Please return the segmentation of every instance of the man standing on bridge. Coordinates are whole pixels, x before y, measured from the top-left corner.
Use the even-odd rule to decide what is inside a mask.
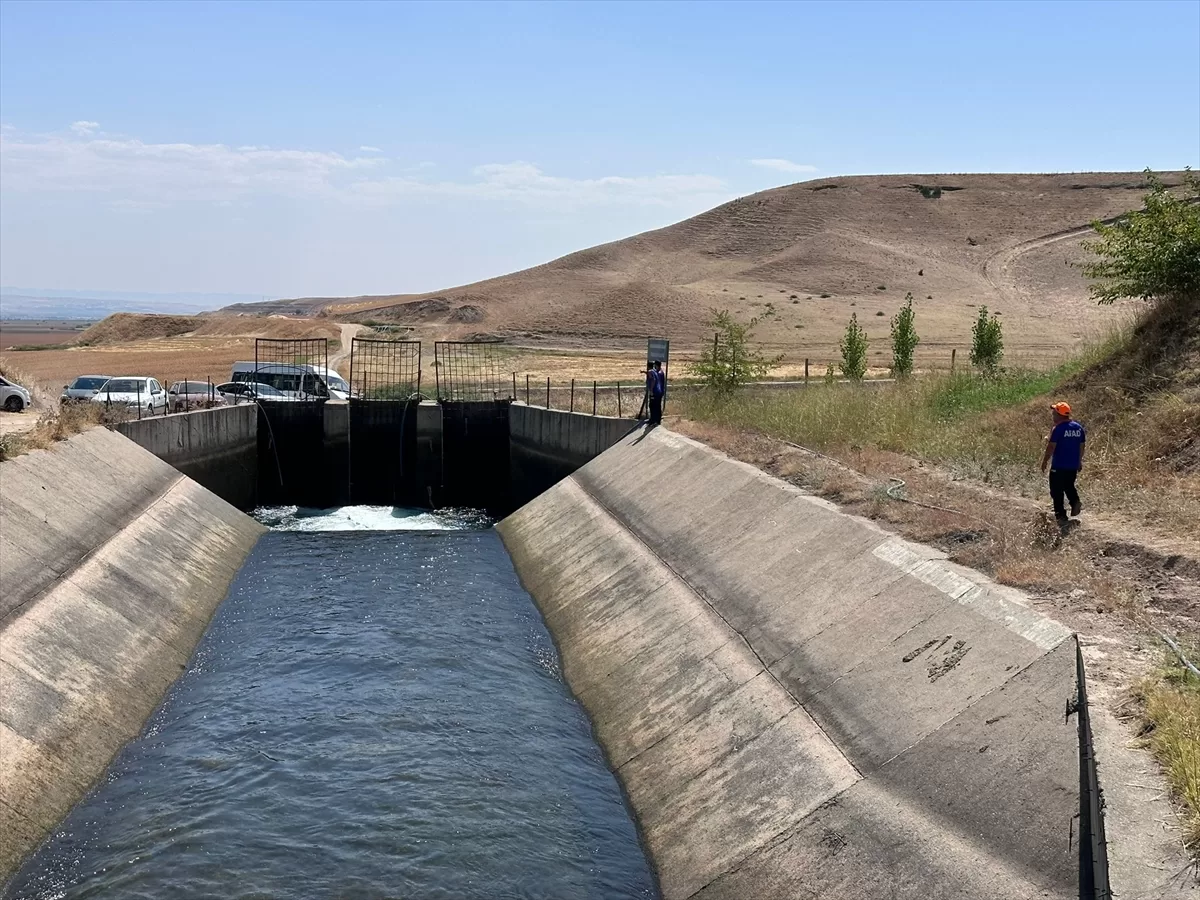
[[[665,374],[662,370],[660,361],[656,360],[647,368],[647,376],[646,387],[650,413],[649,418],[649,425],[653,426],[661,424],[662,418],[662,404],[665,393]]]
[[[1072,418],[1071,408],[1067,402],[1060,401],[1051,405],[1054,427],[1048,439],[1041,463],[1041,471],[1045,473],[1049,465],[1049,487],[1056,519],[1062,533],[1066,534],[1069,527],[1069,521],[1063,498],[1070,502],[1070,516],[1079,516],[1082,506],[1076,487],[1076,479],[1083,466],[1086,438],[1086,432],[1083,426]]]

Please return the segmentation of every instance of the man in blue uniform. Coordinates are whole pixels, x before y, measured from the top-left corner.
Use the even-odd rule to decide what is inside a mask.
[[[665,373],[661,370],[661,361],[655,360],[647,370],[647,393],[649,405],[649,422],[651,426],[661,424],[662,418],[662,404],[665,391]]]
[[[1056,519],[1062,532],[1066,533],[1069,522],[1064,499],[1070,503],[1070,514],[1076,517],[1083,508],[1076,487],[1076,479],[1083,466],[1086,440],[1086,432],[1083,426],[1072,418],[1071,407],[1065,402],[1060,401],[1052,404],[1054,426],[1048,439],[1041,463],[1041,470],[1044,474],[1049,466],[1049,487]]]

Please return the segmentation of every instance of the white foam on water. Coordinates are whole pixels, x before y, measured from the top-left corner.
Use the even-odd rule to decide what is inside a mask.
[[[274,530],[316,532],[341,531],[455,531],[478,530],[490,527],[492,520],[479,510],[467,509],[445,509],[432,511],[398,507],[357,505],[322,509],[292,506],[260,507],[252,513],[258,521]]]

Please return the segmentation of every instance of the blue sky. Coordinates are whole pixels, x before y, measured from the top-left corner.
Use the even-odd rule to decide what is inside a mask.
[[[463,283],[549,260],[566,252],[671,223],[739,195],[812,177],[863,173],[1167,169],[1200,163],[1200,2],[682,4],[28,3],[5,0],[0,9],[0,284],[39,288],[227,292],[285,296],[423,291]]]

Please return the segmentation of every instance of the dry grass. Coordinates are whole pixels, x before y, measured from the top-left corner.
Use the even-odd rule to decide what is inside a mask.
[[[131,418],[129,411],[118,407],[110,409],[95,403],[79,403],[64,405],[44,412],[32,429],[19,434],[7,434],[0,436],[0,460],[8,459],[33,450],[46,449],[54,444],[98,425],[111,424]]]
[[[323,337],[335,342],[339,335],[338,326],[328,320],[219,315],[213,316],[183,316],[148,314],[117,313],[107,317],[84,331],[75,342],[76,346],[93,346],[109,344],[121,344],[190,335],[198,337],[254,337],[288,339]]]
[[[848,459],[864,447],[901,454],[936,465],[948,474],[1029,498],[1043,498],[1045,481],[1037,466],[1051,422],[1047,408],[1050,398],[1066,397],[1089,430],[1088,452],[1082,486],[1089,509],[1116,511],[1131,524],[1194,541],[1194,524],[1200,515],[1200,392],[1164,391],[1131,397],[1096,377],[1080,385],[1079,376],[1130,345],[1129,333],[1119,333],[1051,372],[1013,371],[998,379],[942,374],[913,379],[903,384],[869,388],[818,385],[800,390],[736,394],[727,398],[705,393],[683,395],[686,416],[732,428],[761,432]]]
[[[1195,854],[1200,855],[1200,680],[1171,656],[1168,662],[1135,686],[1134,693],[1139,702],[1145,742],[1163,765],[1183,819],[1184,843]],[[1200,658],[1192,647],[1191,658]]]
[[[109,316],[82,332],[74,343],[79,346],[120,343],[162,337],[169,337],[188,333],[196,328],[201,319],[195,316],[156,315],[146,314],[118,313]]]
[[[836,458],[789,446],[769,436],[686,419],[673,428],[842,506],[848,512],[870,518],[907,538],[943,549],[953,561],[983,571],[1000,583],[1020,588],[1042,598],[1070,621],[1072,612],[1085,608],[1088,616],[1115,616],[1123,623],[1143,629],[1149,624],[1147,609],[1152,587],[1135,567],[1115,563],[1103,555],[1104,538],[1061,540],[1051,518],[1033,503],[1002,497],[995,492],[945,478],[943,474],[902,455],[868,447],[856,450],[841,448]],[[1183,602],[1175,608],[1185,622],[1194,612]]]

